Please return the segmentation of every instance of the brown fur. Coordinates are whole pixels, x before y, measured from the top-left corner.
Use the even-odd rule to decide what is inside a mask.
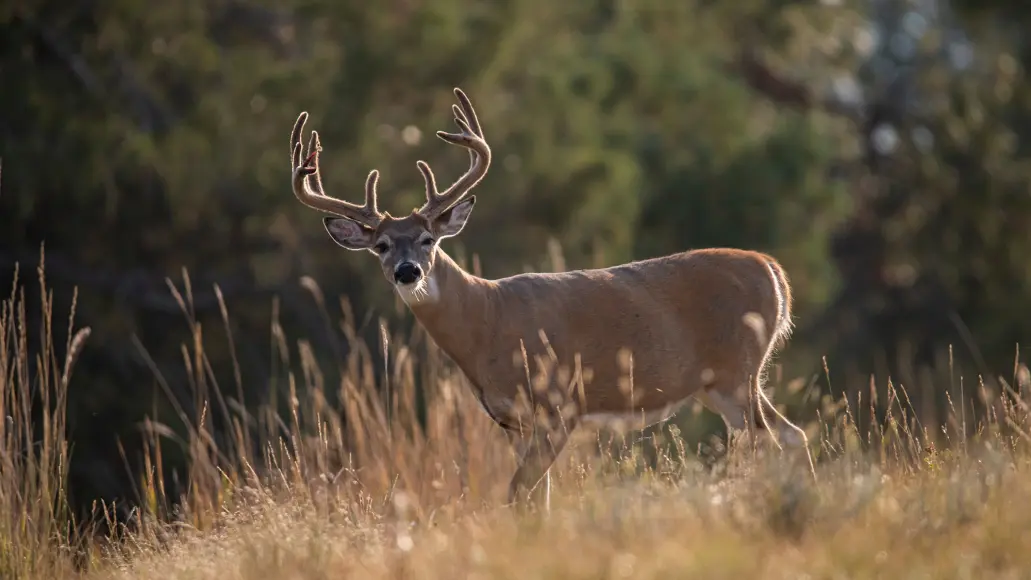
[[[427,164],[419,162],[427,187],[427,205],[400,219],[377,211],[374,171],[366,183],[366,205],[359,207],[323,195],[318,178],[317,149],[302,163],[299,119],[291,136],[294,152],[294,192],[304,203],[346,216],[326,219],[327,230],[340,245],[352,250],[368,250],[379,256],[384,276],[392,283],[436,344],[462,369],[489,414],[506,431],[521,456],[510,486],[509,499],[516,500],[543,480],[548,489],[547,471],[577,425],[615,418],[636,429],[666,418],[690,398],[695,396],[737,430],[763,425],[771,418],[781,438],[804,444],[805,434],[774,410],[761,386],[772,352],[787,340],[792,326],[792,294],[786,273],[771,255],[739,249],[701,249],[604,268],[556,273],[528,273],[490,281],[464,272],[439,246],[439,240],[459,234],[471,214],[476,196],[463,197],[486,173],[491,154],[467,97],[456,89],[463,109],[454,109],[462,134],[437,134],[444,140],[470,149],[470,170],[442,194]],[[529,386],[527,374],[536,374],[541,360],[555,364],[547,391]],[[416,265],[418,274],[409,282],[398,272]]]
[[[544,348],[538,333],[542,330],[561,363],[572,366],[574,354],[580,354],[582,365],[593,370],[593,379],[585,386],[586,404],[581,413],[618,413],[658,409],[672,400],[685,399],[703,387],[729,391],[747,383],[749,374],[757,374],[770,343],[769,334],[761,340],[743,320],[748,311],[760,314],[768,330],[776,328],[779,308],[766,265],[774,259],[759,253],[730,249],[705,249],[601,269],[542,274],[523,274],[493,281],[476,278],[461,270],[443,251],[437,250],[431,272],[439,285],[440,302],[411,304],[411,310],[437,344],[449,354],[473,384],[485,391],[490,399],[514,400],[516,386],[525,383],[525,368],[513,364],[513,353],[519,353],[521,339],[530,353],[542,353]],[[621,348],[633,353],[633,376],[638,403],[631,405],[617,387],[620,378],[629,375],[618,365]],[[703,370],[712,369],[713,377],[703,380]]]

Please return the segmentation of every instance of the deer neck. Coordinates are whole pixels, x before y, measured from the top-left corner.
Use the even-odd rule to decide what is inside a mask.
[[[439,247],[438,252],[432,271],[425,281],[426,286],[416,294],[402,297],[416,318],[434,341],[463,371],[472,382],[478,385],[483,385],[477,356],[484,351],[485,341],[491,339],[494,316],[493,284],[489,281],[466,272]]]

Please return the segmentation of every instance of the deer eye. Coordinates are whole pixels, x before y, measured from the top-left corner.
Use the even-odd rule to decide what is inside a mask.
[[[421,243],[422,245],[427,246],[431,245],[434,243],[434,239],[432,237],[428,237],[423,239]]]
[[[389,249],[389,245],[385,242],[379,242],[373,248],[376,253],[381,254],[386,253]]]

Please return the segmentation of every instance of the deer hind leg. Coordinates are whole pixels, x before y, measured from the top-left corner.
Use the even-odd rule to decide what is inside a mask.
[[[804,431],[774,407],[763,387],[762,380],[757,378],[752,380],[753,407],[755,415],[755,428],[771,437],[774,445],[778,447],[786,447],[794,449],[807,446],[808,440]]]
[[[790,326],[781,324],[773,333],[756,369],[750,378],[750,395],[755,413],[757,426],[773,437],[774,434],[769,432],[768,427],[772,427],[775,434],[774,444],[778,447],[785,446],[791,448],[805,447],[808,452],[808,439],[803,429],[788,420],[773,404],[765,390],[765,376],[769,368],[777,345],[785,340],[790,332]]]
[[[731,390],[714,386],[706,387],[699,391],[698,398],[706,408],[721,415],[729,430],[746,431],[752,434],[754,439],[764,433],[772,437],[775,445],[796,448],[805,446],[807,442],[805,432],[776,409],[763,390],[761,381],[754,379],[750,381],[740,381],[737,389]],[[752,388],[744,388],[747,384]],[[772,435],[768,428],[772,428]]]
[[[757,427],[769,433],[766,429],[767,425],[774,427],[777,433],[774,443],[778,448],[804,451],[807,460],[810,473],[814,480],[817,480],[815,465],[809,445],[808,437],[803,429],[790,421],[778,410],[774,406],[763,389],[762,376],[758,375],[752,381],[752,388],[754,404],[756,411]]]
[[[735,432],[748,431],[754,436],[754,429],[749,429],[751,416],[749,405],[746,396],[743,401],[739,393],[745,389],[731,389],[728,384],[716,383],[702,388],[696,393],[696,397],[706,408],[722,417],[727,428],[728,447]]]
[[[710,410],[721,415],[728,429],[728,442],[734,431],[744,431],[750,434],[753,443],[757,443],[761,434],[765,433],[772,438],[776,445],[785,445],[789,447],[803,446],[806,442],[803,432],[777,411],[765,393],[759,390],[762,386],[761,376],[754,373],[750,376],[728,376],[703,387],[696,395],[699,401]],[[776,433],[770,433],[768,426]]]
[[[728,427],[728,446],[734,431],[745,431],[751,435],[750,441],[754,444],[758,442],[758,434],[763,433],[770,435],[767,424],[777,430],[778,438],[775,443],[783,449],[799,450],[804,451],[810,473],[815,482],[817,477],[814,462],[808,444],[808,439],[803,430],[789,421],[777,410],[772,406],[772,402],[760,391],[754,390],[762,384],[753,378],[738,384],[751,386],[752,397],[747,396],[749,389],[739,387],[736,391],[722,388],[718,384],[706,387],[697,392],[696,396],[706,407],[722,416]],[[745,392],[745,396],[740,396],[741,391]]]
[[[771,435],[774,433],[769,433],[768,427],[772,427],[775,435],[774,443],[778,446],[782,446],[795,449],[808,446],[808,439],[804,430],[789,420],[774,406],[765,391],[761,376],[758,376],[752,380],[753,405],[755,416],[755,427]]]

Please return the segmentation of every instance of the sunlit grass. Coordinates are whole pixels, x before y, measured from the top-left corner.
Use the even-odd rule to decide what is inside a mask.
[[[25,291],[16,272],[9,296],[0,303],[0,577],[53,577],[70,570],[74,551],[79,548],[67,500],[69,444],[66,438],[66,397],[75,361],[89,335],[89,328],[75,330],[74,324],[75,298],[68,319],[68,339],[61,356],[56,352],[53,328],[54,318],[52,293],[47,289],[42,258],[38,274],[41,309],[40,328],[29,331]],[[39,345],[30,345],[30,334],[39,336]]]
[[[241,385],[218,385],[204,348],[216,333],[194,319],[188,277],[177,295],[192,334],[183,351],[198,414],[176,409],[188,432],[179,435],[154,420],[147,424],[146,469],[139,475],[141,504],[128,523],[115,523],[103,505],[96,515],[113,523],[109,537],[87,541],[74,532],[65,499],[68,444],[65,434],[64,404],[75,356],[89,332],[72,329],[59,357],[49,329],[55,314],[45,305],[41,346],[27,344],[24,302],[18,286],[0,310],[0,402],[6,422],[0,426],[0,577],[182,578],[642,578],[1023,577],[1031,567],[1031,521],[1030,419],[1023,392],[984,393],[989,414],[956,411],[947,431],[929,438],[907,405],[905,389],[888,384],[888,399],[876,405],[883,422],[861,433],[851,409],[826,397],[813,397],[815,422],[808,427],[816,453],[818,482],[811,479],[805,458],[751,449],[737,439],[728,451],[717,445],[701,452],[672,426],[610,440],[607,434],[582,433],[554,467],[551,513],[521,513],[502,504],[515,463],[502,434],[482,412],[460,374],[424,336],[383,336],[375,347],[361,340],[345,301],[343,321],[331,320],[321,290],[310,278],[302,283],[349,347],[345,360],[319,360],[306,340],[288,337],[276,321],[271,334],[285,405],[247,413],[236,402]],[[163,454],[168,445],[183,445],[190,463],[185,497],[169,497],[164,485]],[[230,305],[222,304],[223,332],[230,328]],[[386,375],[379,369],[386,349]]]

